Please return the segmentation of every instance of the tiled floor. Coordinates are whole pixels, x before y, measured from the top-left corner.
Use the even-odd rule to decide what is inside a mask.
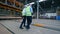
[[[0,21],[0,22],[12,31],[16,34],[60,34],[60,31],[59,31],[52,29],[40,27],[38,27],[31,25],[31,29],[27,31],[24,27],[23,31],[22,29],[19,29],[20,24],[22,20],[4,20]],[[41,19],[37,21],[36,19],[33,19],[33,23],[31,24],[38,23],[39,23],[47,25],[50,27],[57,26],[55,27],[59,26],[60,22],[60,21],[52,20],[54,21],[50,20],[47,20]],[[51,23],[53,24],[48,24]],[[45,21],[46,21],[46,22],[45,23]],[[47,23],[47,21],[48,21],[48,22]],[[53,22],[55,23],[52,23]],[[50,25],[52,26],[49,26]]]

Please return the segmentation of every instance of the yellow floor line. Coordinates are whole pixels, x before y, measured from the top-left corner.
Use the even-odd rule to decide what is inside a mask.
[[[43,24],[33,24],[34,26],[43,27],[45,25]]]

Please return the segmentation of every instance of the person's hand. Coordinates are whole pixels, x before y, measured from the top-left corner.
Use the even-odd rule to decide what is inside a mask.
[[[33,13],[32,14],[33,16]]]

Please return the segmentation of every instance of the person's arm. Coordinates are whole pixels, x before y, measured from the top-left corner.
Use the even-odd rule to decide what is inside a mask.
[[[33,14],[33,10],[32,7],[30,7],[30,10]]]
[[[25,7],[22,12],[22,19],[25,13]]]
[[[33,16],[33,10],[31,6],[30,9],[30,10]]]

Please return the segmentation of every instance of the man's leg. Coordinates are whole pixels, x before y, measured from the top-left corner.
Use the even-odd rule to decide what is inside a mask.
[[[23,23],[25,28],[26,19],[26,16],[24,16],[24,22]]]
[[[23,20],[20,26],[21,29],[23,29],[22,27],[23,23],[25,27],[26,17],[25,15],[23,19]]]
[[[26,28],[29,29],[30,29],[30,25],[32,21],[32,16],[27,16],[27,24]]]

